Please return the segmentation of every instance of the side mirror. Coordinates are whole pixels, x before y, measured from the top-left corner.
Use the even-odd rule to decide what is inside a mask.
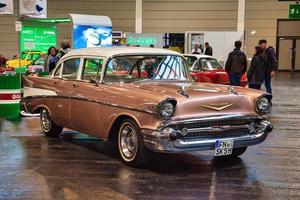
[[[98,86],[98,82],[94,77],[90,77],[90,82],[96,85],[97,86]]]

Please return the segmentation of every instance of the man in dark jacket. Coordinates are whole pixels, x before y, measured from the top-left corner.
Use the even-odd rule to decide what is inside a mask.
[[[235,49],[231,52],[230,52],[227,60],[225,65],[225,69],[228,74],[230,83],[230,85],[239,86],[240,86],[241,79],[242,75],[246,72],[247,68],[247,59],[246,54],[242,51],[240,49],[242,45],[242,42],[240,41],[236,41],[235,44]]]
[[[203,54],[211,56],[213,55],[213,51],[211,46],[210,46],[208,42],[205,42],[205,53]]]
[[[275,49],[267,44],[267,40],[263,39],[261,40],[259,40],[259,46],[264,49],[264,54],[266,58],[266,63],[265,80],[265,87],[267,92],[271,94],[272,94],[271,79],[274,75],[275,77],[275,72],[277,69],[277,61],[276,56]]]
[[[252,88],[260,90],[261,89],[261,85],[264,81],[265,77],[266,59],[263,53],[264,53],[264,48],[263,50],[260,46],[256,46],[255,49],[255,53],[251,61],[251,63],[249,69],[247,73],[247,76],[249,88]]]

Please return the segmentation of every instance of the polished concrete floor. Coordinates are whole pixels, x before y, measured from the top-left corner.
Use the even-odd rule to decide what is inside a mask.
[[[0,124],[0,199],[115,199],[227,199],[231,200],[250,199],[300,199],[300,86],[300,74],[292,75],[288,73],[279,73],[274,81],[274,94],[273,109],[271,115],[271,120],[274,124],[275,128],[264,143],[248,148],[247,152],[239,158],[231,160],[215,160],[211,152],[197,152],[186,154],[156,156],[152,164],[147,169],[138,169],[130,168],[122,164],[115,153],[110,149],[111,145],[86,135],[70,131],[65,131],[62,139],[48,139],[41,134],[38,118],[24,118],[17,124],[2,120]]]

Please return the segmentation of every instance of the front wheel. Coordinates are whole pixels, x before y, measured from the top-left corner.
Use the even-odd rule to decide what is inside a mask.
[[[63,127],[59,126],[54,123],[50,117],[48,110],[44,108],[42,108],[40,112],[40,121],[41,127],[45,135],[49,137],[59,137],[63,129]]]
[[[139,167],[143,166],[149,162],[151,155],[150,157],[150,152],[146,147],[144,144],[142,137],[140,133],[140,129],[136,122],[134,120],[130,119],[124,119],[121,123],[119,128],[118,137],[118,148],[119,152],[122,162],[126,164],[127,165],[135,167]]]

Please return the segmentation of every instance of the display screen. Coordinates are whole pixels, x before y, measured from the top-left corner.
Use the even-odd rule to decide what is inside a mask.
[[[54,46],[55,48],[57,40],[56,31],[56,27],[54,26],[45,27],[27,26],[22,26],[21,37],[21,42],[20,40],[21,46],[21,51],[34,51],[32,50],[47,52],[49,47]]]
[[[107,46],[111,46],[112,44],[112,27],[102,26],[79,25],[78,25],[74,25],[73,28],[74,48],[83,48],[92,47]]]

